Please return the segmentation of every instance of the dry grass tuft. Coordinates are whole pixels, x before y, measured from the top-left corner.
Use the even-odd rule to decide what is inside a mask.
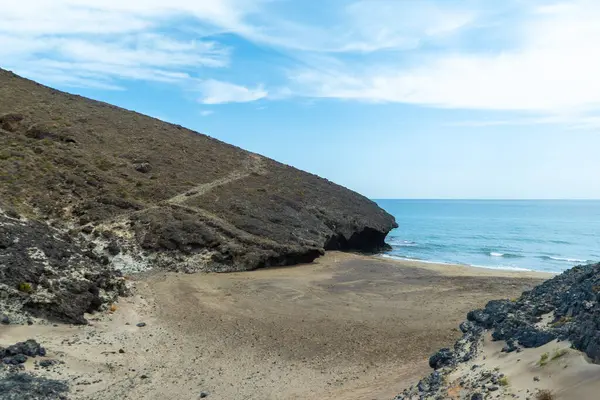
[[[567,354],[569,350],[565,349],[558,349],[556,350],[555,350],[551,358],[551,360],[554,360],[559,358]]]
[[[555,398],[554,394],[549,390],[540,390],[536,395],[536,400],[554,400]]]

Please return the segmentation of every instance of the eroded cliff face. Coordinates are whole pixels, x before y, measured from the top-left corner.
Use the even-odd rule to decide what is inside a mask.
[[[57,91],[0,69],[0,206],[36,220],[50,222],[102,247],[111,264],[125,271],[141,271],[153,266],[186,271],[236,271],[309,262],[328,250],[375,252],[385,248],[385,235],[396,226],[394,218],[365,197],[326,180],[178,126],[109,105]]]
[[[126,282],[119,272],[110,266],[107,259],[93,246],[83,247],[81,238],[74,234],[69,234],[40,222],[26,220],[13,213],[0,210],[0,323],[5,324],[32,322],[32,319],[41,318],[78,324],[85,323],[84,313],[90,313],[109,306],[118,296],[127,294]]]

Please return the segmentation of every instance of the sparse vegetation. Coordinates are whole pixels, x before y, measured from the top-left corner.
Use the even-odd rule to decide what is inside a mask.
[[[555,328],[560,327],[566,324],[567,323],[572,321],[572,317],[564,316],[563,316],[551,324],[551,326]]]
[[[20,284],[19,282],[18,289],[19,291],[25,293],[32,293],[33,291],[33,289],[30,283],[25,282],[21,282]]]
[[[539,391],[538,391],[535,398],[537,399],[535,400],[554,400],[555,398],[554,394],[549,390],[541,390]]]
[[[539,367],[545,366],[549,362],[557,359],[561,357],[562,357],[568,353],[568,349],[555,349],[551,356],[548,352],[542,354],[538,363]]]
[[[96,159],[95,163],[97,167],[98,168],[102,171],[109,171],[115,166],[110,161],[105,158],[100,157]]]
[[[567,354],[569,350],[565,349],[558,349],[556,350],[555,350],[551,358],[551,360],[554,360],[559,358]]]
[[[498,380],[498,383],[502,386],[508,386],[509,384],[509,382],[508,377],[504,376]]]

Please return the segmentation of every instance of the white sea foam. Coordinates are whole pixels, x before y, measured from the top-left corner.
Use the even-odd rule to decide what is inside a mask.
[[[470,265],[471,267],[478,268],[488,269],[501,270],[511,271],[524,272],[531,272],[534,270],[530,269],[517,267],[509,266],[488,266],[474,265]]]
[[[588,261],[586,260],[572,258],[568,258],[558,257],[548,256],[548,260],[549,259],[557,261],[569,262],[576,263],[585,263]]]
[[[384,258],[394,259],[404,261],[410,261],[424,263],[428,264],[451,265],[461,265],[466,267],[470,267],[486,269],[500,270],[520,272],[531,272],[536,271],[531,269],[523,268],[512,266],[484,266],[480,265],[464,264],[444,262],[437,261],[423,260],[392,255],[388,254],[381,254],[380,256]],[[558,274],[560,272],[554,272],[542,271],[549,273],[555,274],[554,273]]]
[[[435,261],[427,260],[423,260],[415,258],[411,258],[386,254],[380,254],[381,257],[386,258],[404,261],[410,261],[429,264],[453,265],[458,265],[456,264],[447,262]]]
[[[393,239],[389,241],[393,246],[400,247],[416,247],[419,245],[418,244],[412,241],[406,240],[401,240]]]
[[[486,254],[490,255],[488,256],[494,257],[513,258],[523,258],[523,256],[519,254],[509,253],[503,253],[495,251],[493,251]]]

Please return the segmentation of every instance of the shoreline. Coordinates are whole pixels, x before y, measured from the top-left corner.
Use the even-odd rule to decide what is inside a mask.
[[[418,259],[404,258],[383,253],[382,253],[371,256],[374,257],[397,263],[402,265],[409,266],[417,265],[424,266],[431,265],[437,269],[445,267],[456,268],[464,268],[469,269],[473,268],[479,270],[520,273],[531,274],[536,277],[541,276],[548,276],[549,278],[560,274],[565,271],[556,272],[546,271],[540,271],[533,269],[505,266],[507,267],[497,267],[486,265],[459,264],[440,261],[416,260]]]

